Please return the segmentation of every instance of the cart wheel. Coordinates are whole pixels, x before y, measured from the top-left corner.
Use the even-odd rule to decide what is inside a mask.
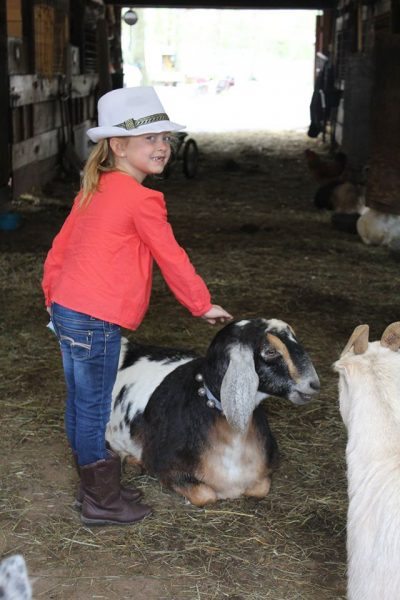
[[[196,143],[193,139],[189,139],[184,143],[183,156],[183,171],[186,177],[191,178],[195,177],[197,172],[198,164],[198,147]]]

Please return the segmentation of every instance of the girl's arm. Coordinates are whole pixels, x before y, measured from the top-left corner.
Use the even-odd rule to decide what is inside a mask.
[[[134,219],[137,232],[150,251],[159,266],[165,280],[178,301],[190,311],[193,316],[202,316],[210,323],[215,323],[217,319],[232,317],[219,306],[211,304],[210,294],[206,285],[203,280],[197,273],[186,252],[177,242],[167,218],[166,206],[161,194],[157,193],[153,196],[149,196],[135,203],[135,210]]]

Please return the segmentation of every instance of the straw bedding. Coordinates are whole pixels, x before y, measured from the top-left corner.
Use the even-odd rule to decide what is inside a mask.
[[[21,198],[16,208],[23,216],[23,226],[14,232],[1,232],[0,276],[2,287],[0,411],[1,422],[0,556],[22,552],[34,581],[34,598],[111,598],[329,600],[345,597],[345,526],[347,505],[344,455],[345,433],[337,407],[337,381],[331,367],[356,324],[368,322],[373,336],[399,317],[396,281],[399,266],[384,249],[364,246],[356,235],[332,229],[329,215],[313,208],[314,186],[302,157],[307,145],[323,153],[318,141],[307,139],[303,132],[212,134],[194,135],[201,153],[200,171],[194,180],[185,179],[179,162],[173,166],[169,179],[146,182],[166,193],[170,218],[177,237],[208,284],[214,300],[238,317],[275,317],[289,322],[311,355],[322,382],[318,399],[302,408],[272,397],[264,404],[282,455],[269,496],[260,502],[247,499],[220,503],[201,510],[188,505],[152,478],[126,467],[123,479],[144,489],[146,501],[154,507],[154,516],[133,527],[87,529],[83,527],[71,506],[77,480],[63,434],[64,385],[56,339],[46,327],[47,319],[40,288],[42,264],[51,241],[66,216],[77,182],[59,179],[42,194]],[[124,333],[146,343],[190,348],[203,352],[215,329],[189,315],[174,299],[156,269],[150,309],[139,331]]]

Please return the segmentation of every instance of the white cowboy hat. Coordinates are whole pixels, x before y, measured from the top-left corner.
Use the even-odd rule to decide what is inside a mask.
[[[162,105],[154,88],[148,86],[121,88],[108,92],[98,100],[98,126],[88,130],[87,134],[94,143],[102,139],[113,137],[130,136],[136,136],[151,133],[158,133],[182,130],[186,126],[171,122]]]

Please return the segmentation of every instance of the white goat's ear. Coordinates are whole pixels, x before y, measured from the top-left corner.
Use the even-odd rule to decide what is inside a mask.
[[[257,404],[256,396],[259,384],[259,379],[255,369],[252,349],[239,345],[231,348],[230,353],[230,361],[227,369],[222,381],[220,394],[223,411],[229,423],[233,428],[243,432],[247,429],[248,424],[252,414]]]
[[[400,349],[400,322],[394,322],[387,327],[383,333],[380,341],[381,345],[390,349],[396,352]]]
[[[348,341],[340,356],[342,358],[346,354],[353,348],[354,354],[363,354],[368,349],[369,327],[366,323],[362,325],[359,325],[355,328]]]

